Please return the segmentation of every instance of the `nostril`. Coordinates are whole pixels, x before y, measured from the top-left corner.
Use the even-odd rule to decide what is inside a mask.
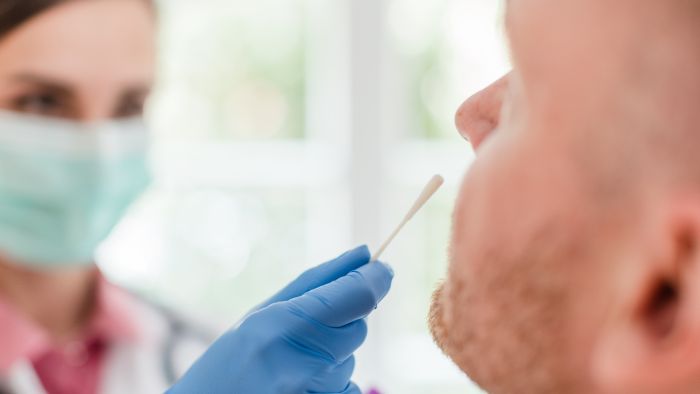
[[[672,332],[677,311],[679,294],[677,286],[671,281],[665,280],[659,282],[654,289],[647,305],[645,313],[649,322],[649,327],[654,334],[660,337],[668,336]]]

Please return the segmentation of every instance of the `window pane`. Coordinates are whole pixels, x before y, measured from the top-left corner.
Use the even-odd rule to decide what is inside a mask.
[[[396,55],[400,71],[399,84],[403,92],[395,97],[402,99],[406,112],[410,117],[408,124],[410,137],[435,138],[454,137],[454,112],[465,97],[484,87],[508,70],[508,59],[501,20],[501,2],[477,0],[391,0],[389,10],[390,43]]]
[[[162,35],[161,88],[154,106],[156,129],[177,135],[234,139],[301,138],[304,133],[305,60],[304,0],[258,0],[254,2],[225,0],[168,0],[161,3]]]
[[[449,183],[406,229],[384,255],[397,271],[394,291],[370,320],[370,338],[358,360],[357,380],[365,387],[378,382],[385,391],[407,394],[475,392],[467,380],[432,343],[425,321],[433,288],[445,273],[452,206],[461,172],[472,158],[468,145],[454,133],[453,113],[463,99],[507,71],[508,63],[498,19],[499,2],[479,0],[386,0],[368,1],[282,0],[163,0],[162,60],[160,89],[153,101],[151,113],[158,136],[155,145],[156,184],[117,231],[103,253],[102,265],[112,278],[173,305],[223,318],[229,324],[301,271],[361,242],[381,243],[365,230],[381,229],[381,237],[391,231],[432,173],[441,172]],[[347,11],[362,6],[373,24],[369,34],[356,34],[370,23]],[[373,104],[363,112],[351,107],[364,100]],[[352,48],[368,48],[369,56],[355,56]],[[388,56],[387,72],[376,72],[384,66],[383,54]],[[382,75],[381,81],[364,77]],[[387,37],[374,37],[381,30]]]

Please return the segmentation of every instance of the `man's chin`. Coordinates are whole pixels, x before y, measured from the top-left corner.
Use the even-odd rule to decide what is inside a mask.
[[[460,363],[460,350],[459,339],[451,335],[455,333],[454,327],[451,329],[450,319],[446,313],[449,303],[447,296],[446,284],[442,282],[433,294],[429,315],[429,327],[435,343],[451,361],[466,374],[469,375],[465,367],[469,363]]]
[[[438,347],[449,357],[450,355],[447,348],[447,343],[449,332],[445,322],[444,303],[444,298],[445,284],[441,283],[432,295],[432,300],[428,318],[429,327],[434,340]]]

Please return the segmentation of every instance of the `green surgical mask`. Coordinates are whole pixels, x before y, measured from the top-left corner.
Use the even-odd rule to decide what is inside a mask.
[[[127,209],[150,182],[147,164],[148,134],[142,120],[119,121],[92,125],[0,112],[0,253],[7,255],[13,262],[41,269],[58,269],[92,265],[97,247],[108,236]]]

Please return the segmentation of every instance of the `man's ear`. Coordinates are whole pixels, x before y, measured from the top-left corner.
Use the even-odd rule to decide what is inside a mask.
[[[631,258],[610,263],[620,265],[617,270],[612,268],[615,299],[610,300],[607,318],[602,324],[592,356],[592,375],[594,382],[603,392],[616,393],[653,393],[700,392],[700,196],[694,198],[675,201],[664,209],[655,210],[653,219],[644,221],[640,234],[646,234],[639,239],[637,250],[630,253]]]

